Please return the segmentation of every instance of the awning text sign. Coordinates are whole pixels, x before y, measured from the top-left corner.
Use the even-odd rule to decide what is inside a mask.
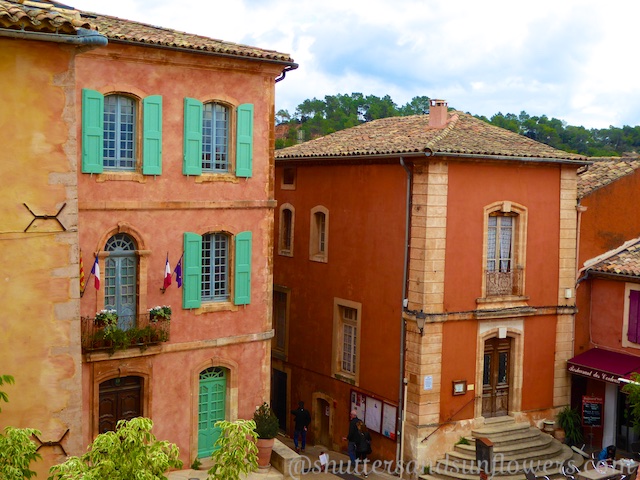
[[[594,368],[572,364],[569,364],[568,369],[569,372],[597,380],[609,382],[615,384],[620,384],[619,376],[599,370]]]

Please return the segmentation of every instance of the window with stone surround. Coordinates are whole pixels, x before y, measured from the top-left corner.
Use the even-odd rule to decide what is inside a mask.
[[[625,287],[624,312],[623,315],[623,330],[622,347],[640,348],[640,285],[628,283]]]
[[[334,377],[352,384],[357,385],[359,380],[360,339],[361,323],[361,315],[362,307],[360,303],[338,298],[334,298],[333,346],[333,356],[332,373]]]
[[[507,201],[502,201],[486,206],[484,210],[484,256],[483,297],[497,299],[508,297],[522,297],[524,293],[524,285],[527,209],[520,205]]]
[[[295,209],[291,204],[285,203],[280,207],[278,245],[278,254],[285,256],[293,256],[294,236],[295,213]]]
[[[309,252],[310,260],[325,263],[328,261],[328,236],[329,212],[327,208],[322,206],[316,206],[311,210],[310,225],[310,237]]]

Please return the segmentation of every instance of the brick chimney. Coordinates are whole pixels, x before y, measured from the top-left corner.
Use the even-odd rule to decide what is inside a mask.
[[[434,99],[430,99],[429,122],[429,127],[440,128],[446,125],[448,117],[448,109],[446,100]]]

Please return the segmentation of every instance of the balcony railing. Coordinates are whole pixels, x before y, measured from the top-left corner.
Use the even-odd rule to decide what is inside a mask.
[[[120,325],[126,325],[126,328],[109,328],[96,324],[95,317],[81,317],[81,339],[83,353],[101,351],[112,353],[116,351],[131,348],[139,348],[144,349],[151,345],[168,341],[170,336],[170,320],[165,318],[155,319],[150,319],[149,313],[124,317],[120,316],[118,320]]]
[[[486,296],[519,296],[523,295],[522,281],[523,279],[523,272],[522,268],[517,268],[509,272],[491,271],[485,271],[486,277]]]

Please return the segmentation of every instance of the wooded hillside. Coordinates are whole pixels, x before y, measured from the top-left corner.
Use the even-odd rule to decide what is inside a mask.
[[[381,98],[373,95],[365,96],[361,93],[326,95],[324,100],[308,99],[298,105],[294,114],[282,109],[276,113],[276,148],[281,148],[380,118],[429,113],[429,96],[417,96],[403,106],[399,106],[387,95]],[[510,130],[559,149],[588,156],[617,156],[638,151],[640,146],[640,126],[611,127],[604,129],[587,129],[582,126],[572,126],[557,118],[549,118],[545,115],[539,116],[531,116],[524,111],[518,115],[511,113],[503,114],[499,112],[488,118],[484,116],[474,115],[478,118],[500,127]]]

